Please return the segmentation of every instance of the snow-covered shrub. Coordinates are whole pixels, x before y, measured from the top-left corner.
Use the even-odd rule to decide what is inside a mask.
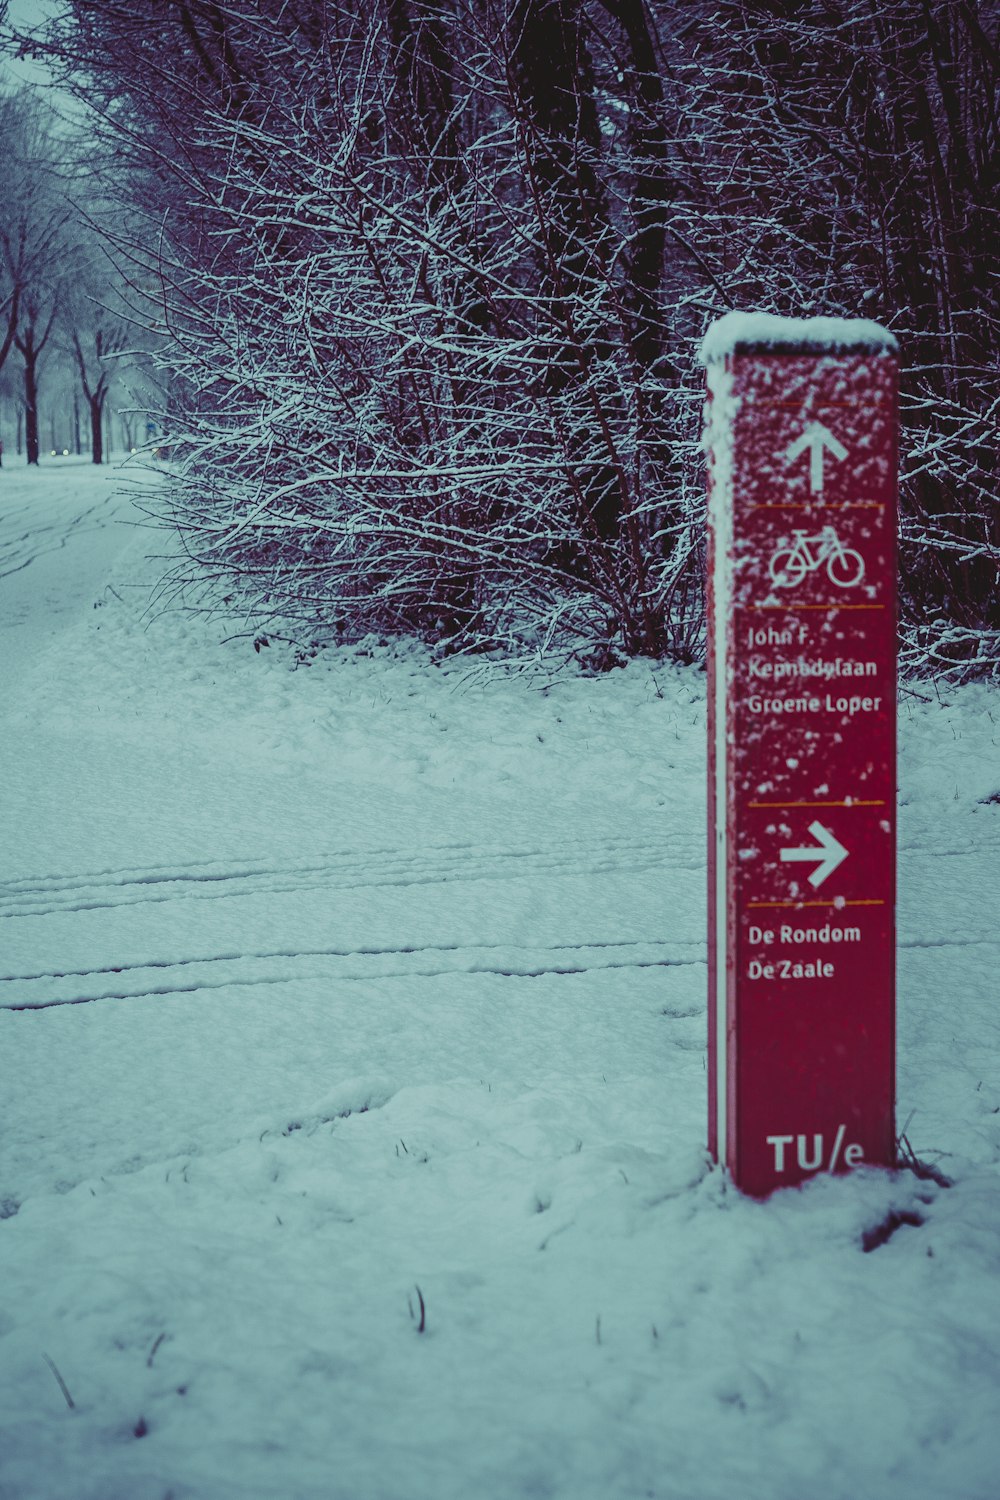
[[[287,617],[444,637],[460,648],[572,645],[605,662],[621,651],[697,657],[702,640],[698,340],[709,320],[730,308],[877,317],[895,331],[903,353],[902,507],[903,661],[910,670],[998,672],[1000,524],[995,467],[1000,389],[1000,327],[995,308],[997,9],[989,0],[807,0],[788,11],[767,0],[651,6],[635,0],[391,0],[342,7],[325,0],[203,0],[183,7],[70,0],[46,44],[94,108],[141,219],[124,232],[137,292],[155,307],[171,388],[172,511],[190,560],[175,578],[247,612],[256,628]]]
[[[784,12],[765,0],[698,10],[682,40],[671,71],[689,107],[678,114],[679,213],[672,222],[701,259],[704,319],[731,306],[802,316],[816,313],[877,318],[897,334],[901,352],[901,644],[904,669],[965,675],[1000,675],[1000,326],[996,298],[999,42],[997,5],[964,0],[805,0]]]
[[[605,662],[620,652],[696,656],[700,637],[698,395],[693,362],[685,389],[663,357],[666,323],[659,311],[663,232],[650,230],[650,201],[629,202],[636,178],[624,80],[613,98],[600,81],[618,77],[610,51],[593,61],[573,7],[521,5],[499,18],[489,7],[383,4],[306,39],[300,16],[318,8],[229,7],[218,71],[252,56],[255,75],[214,91],[195,72],[182,172],[187,202],[173,189],[154,250],[131,252],[171,335],[166,357],[180,400],[168,415],[174,468],[168,496],[189,560],[176,576],[254,617],[338,621],[350,630],[418,631],[465,648],[571,646]],[[295,52],[279,84],[259,59]]]

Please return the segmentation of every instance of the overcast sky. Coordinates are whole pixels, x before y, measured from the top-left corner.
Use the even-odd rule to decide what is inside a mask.
[[[20,30],[29,30],[38,25],[59,8],[55,0],[9,0],[6,24]],[[19,82],[43,83],[49,80],[49,72],[36,64],[26,61],[4,58],[3,66],[7,79]]]

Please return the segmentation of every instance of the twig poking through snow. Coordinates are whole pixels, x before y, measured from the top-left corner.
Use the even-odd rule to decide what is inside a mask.
[[[159,1348],[167,1336],[164,1330],[156,1338],[151,1348],[147,1358],[147,1368],[151,1368],[156,1354]]]
[[[70,1410],[75,1410],[75,1403],[67,1386],[60,1372],[54,1362],[46,1352],[42,1351],[42,1356],[52,1372],[58,1384],[67,1404]]]
[[[936,1166],[917,1157],[905,1133],[897,1138],[897,1157],[900,1165],[914,1174],[918,1179],[932,1181],[941,1188],[951,1188],[952,1180]]]

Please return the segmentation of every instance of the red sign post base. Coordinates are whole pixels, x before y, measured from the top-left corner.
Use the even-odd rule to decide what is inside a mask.
[[[709,1146],[740,1188],[757,1196],[823,1172],[894,1163],[894,1012],[897,364],[892,336],[866,320],[795,320],[732,313],[711,328],[702,351],[708,371],[709,537]]]

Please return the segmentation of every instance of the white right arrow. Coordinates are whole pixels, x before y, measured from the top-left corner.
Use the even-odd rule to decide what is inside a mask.
[[[823,468],[825,447],[840,461],[847,457],[847,450],[823,423],[811,422],[802,433],[788,448],[786,458],[788,462],[794,461],[808,448],[810,452],[810,486],[813,493],[822,493],[824,478]]]
[[[830,831],[817,821],[813,821],[809,826],[809,831],[818,841],[817,845],[793,848],[782,848],[779,855],[783,862],[796,861],[819,861],[816,868],[808,877],[809,882],[816,888],[838,867],[847,856],[849,852]]]

